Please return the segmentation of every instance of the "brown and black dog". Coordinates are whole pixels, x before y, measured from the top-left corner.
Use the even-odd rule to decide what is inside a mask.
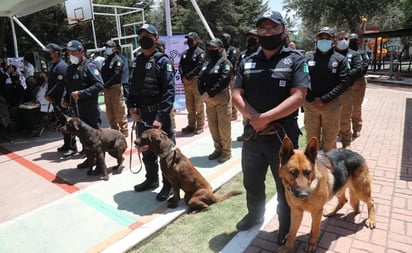
[[[105,152],[107,152],[113,157],[117,159],[117,166],[113,167],[113,170],[120,172],[123,168],[122,164],[124,160],[123,154],[127,148],[127,144],[126,139],[120,131],[112,129],[106,128],[97,129],[93,128],[79,118],[77,117],[66,117],[66,123],[62,130],[78,136],[83,146],[89,164],[89,168],[87,172],[88,175],[92,175],[98,173],[103,173],[102,180],[108,180],[109,178],[107,168],[105,161]],[[100,166],[101,172],[97,168],[93,172],[93,167],[97,164]]]
[[[279,175],[285,188],[285,195],[291,210],[291,223],[288,238],[285,245],[280,248],[278,252],[282,253],[291,252],[295,241],[297,232],[302,220],[304,211],[311,212],[312,222],[311,232],[308,243],[305,247],[305,251],[316,251],[324,204],[335,196],[338,198],[338,204],[333,210],[324,212],[324,216],[332,216],[340,210],[347,201],[345,194],[346,189],[349,188],[350,194],[350,203],[355,212],[359,212],[359,206],[360,200],[364,201],[368,208],[368,217],[365,222],[366,227],[372,229],[376,227],[374,202],[371,196],[371,178],[368,167],[363,157],[359,154],[350,150],[342,149],[335,149],[325,153],[318,152],[318,143],[317,138],[312,138],[304,151],[295,150],[291,141],[288,137],[285,137],[279,152],[280,164]]]
[[[232,196],[240,194],[242,193],[239,191],[232,191],[220,196],[213,194],[211,186],[208,182],[200,173],[186,156],[176,147],[172,140],[169,139],[166,133],[161,130],[152,128],[144,131],[141,136],[135,140],[135,145],[141,149],[149,149],[160,157],[160,167],[164,177],[171,183],[173,191],[173,197],[169,201],[168,208],[176,208],[180,199],[180,188],[185,192],[184,200],[189,207],[188,213],[210,209],[211,204],[222,201]]]

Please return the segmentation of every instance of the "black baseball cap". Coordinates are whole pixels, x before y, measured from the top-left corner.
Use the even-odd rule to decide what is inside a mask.
[[[256,24],[257,28],[264,20],[269,20],[275,23],[280,24],[284,24],[284,20],[282,16],[279,12],[275,11],[268,11],[259,16],[259,17]]]
[[[329,27],[322,27],[317,34],[317,37],[319,37],[319,35],[324,34],[326,34],[333,38],[334,38],[334,35],[335,33],[333,29]]]
[[[68,42],[66,48],[65,46],[65,50],[73,51],[80,50],[84,50],[84,48],[81,42],[77,40],[72,40]]]
[[[185,34],[185,38],[187,38],[198,39],[196,40],[200,39],[199,35],[195,32],[189,32],[186,36]]]
[[[356,33],[351,33],[349,36],[349,40],[358,40],[359,39],[359,35]]]
[[[211,40],[207,43],[208,47],[209,45],[214,46],[220,47],[223,48],[224,46],[223,42],[222,41],[222,40],[216,38]]]
[[[45,52],[54,51],[61,52],[62,50],[60,46],[54,43],[48,43],[46,47],[42,49]]]
[[[257,29],[252,29],[248,31],[245,35],[245,36],[252,35],[257,36]]]
[[[158,35],[158,33],[156,27],[150,24],[145,24],[139,28],[137,32],[137,34],[139,34],[143,31],[147,31],[149,33],[153,35]]]

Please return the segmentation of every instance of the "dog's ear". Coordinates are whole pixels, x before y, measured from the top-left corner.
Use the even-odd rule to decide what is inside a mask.
[[[281,148],[280,146],[279,156],[281,164],[285,164],[294,153],[294,147],[292,142],[288,136],[285,136],[282,143]]]
[[[316,137],[312,137],[307,146],[304,153],[305,153],[306,157],[313,163],[315,163],[316,160],[319,147],[318,144],[318,140]]]

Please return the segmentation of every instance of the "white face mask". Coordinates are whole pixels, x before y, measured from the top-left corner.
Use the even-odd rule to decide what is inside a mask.
[[[349,42],[350,41],[346,40],[342,39],[344,40],[338,40],[337,43],[336,47],[340,50],[346,50],[349,46]]]
[[[113,49],[109,47],[105,49],[106,54],[109,56],[113,54]]]
[[[79,58],[73,55],[71,55],[70,54],[69,59],[71,63],[76,65],[79,64]]]

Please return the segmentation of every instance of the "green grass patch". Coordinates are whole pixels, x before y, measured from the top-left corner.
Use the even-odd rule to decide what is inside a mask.
[[[200,252],[204,253],[209,252],[219,252],[237,233],[236,227],[237,222],[247,213],[245,192],[242,181],[244,174],[240,173],[221,187],[216,193],[221,194],[234,190],[240,190],[244,194],[235,196],[229,199],[211,206],[211,210],[194,214],[184,214],[174,221],[144,241],[134,246],[128,253],[178,253]],[[267,201],[271,199],[276,193],[275,182],[269,168],[266,179],[266,191]],[[299,146],[301,149],[306,146],[305,135],[304,129],[302,129],[303,134],[299,139]]]

